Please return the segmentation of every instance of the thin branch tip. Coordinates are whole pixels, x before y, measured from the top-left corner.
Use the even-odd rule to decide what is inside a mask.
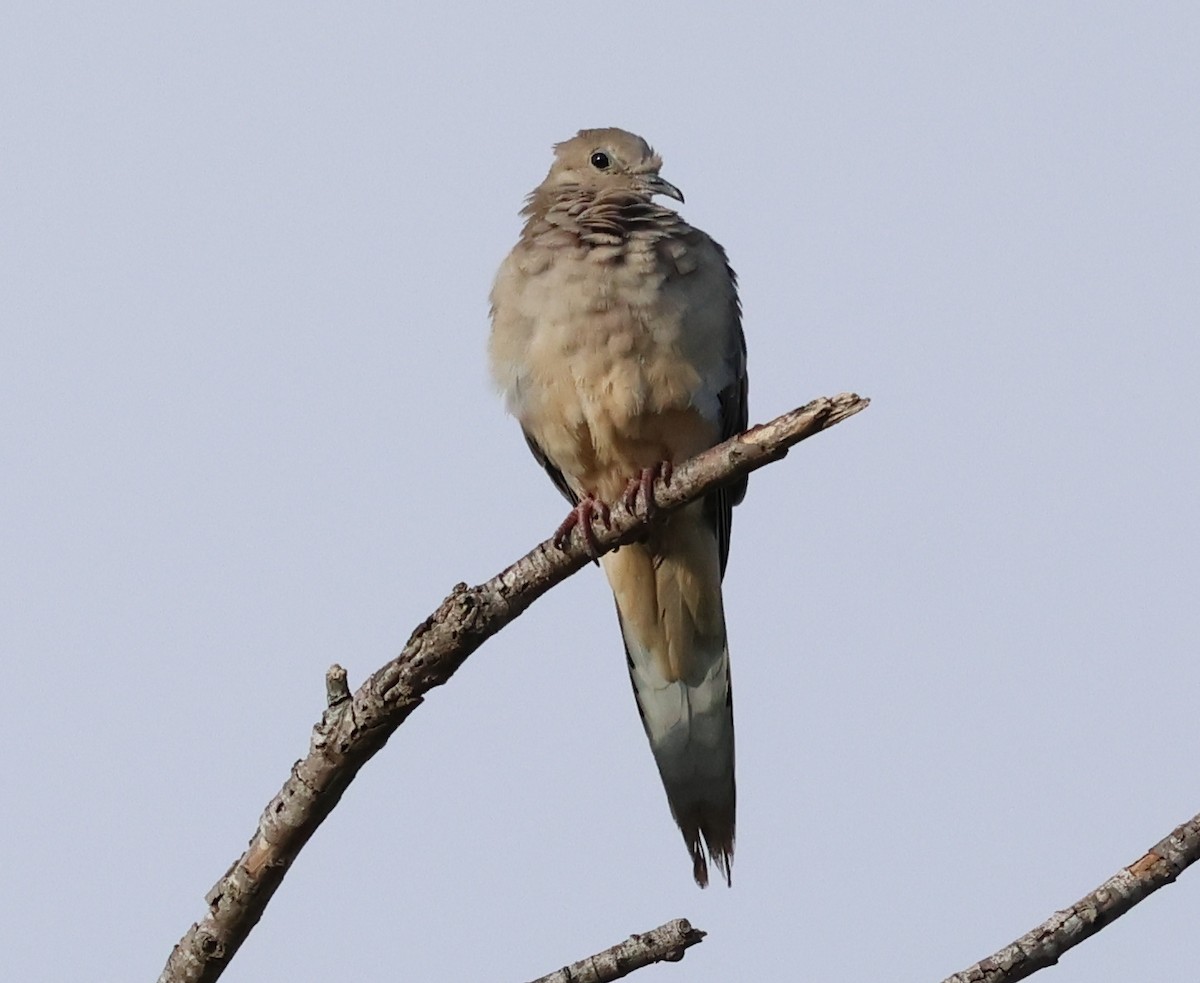
[[[328,668],[325,678],[327,707],[333,708],[347,701],[352,697],[348,684],[348,673],[343,667],[335,663]]]
[[[628,939],[592,956],[537,979],[532,983],[607,983],[622,978],[643,967],[660,962],[679,962],[684,956],[686,949],[702,941],[707,933],[693,927],[687,919],[679,918],[645,933],[632,934]]]

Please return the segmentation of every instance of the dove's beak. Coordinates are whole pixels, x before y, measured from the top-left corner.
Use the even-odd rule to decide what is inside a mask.
[[[647,188],[652,195],[657,194],[664,195],[683,203],[684,199],[683,193],[674,185],[657,175],[653,175],[647,179],[646,184]]]

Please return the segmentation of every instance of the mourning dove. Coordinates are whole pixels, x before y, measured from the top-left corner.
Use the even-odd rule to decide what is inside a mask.
[[[745,350],[735,278],[721,246],[652,198],[660,194],[683,202],[683,194],[659,175],[661,159],[642,138],[616,128],[584,130],[557,146],[547,178],[528,197],[522,236],[499,269],[492,293],[491,371],[536,458],[575,508],[559,531],[563,538],[578,524],[586,542],[595,535],[590,523],[618,499],[651,510],[654,479],[669,479],[669,468],[747,427]],[[615,598],[635,695],[672,811],[692,858],[695,881],[703,888],[709,879],[705,851],[729,883],[735,832],[734,738],[729,663],[721,585],[728,553],[732,507],[745,496],[745,478],[671,515],[642,540],[600,558]]]

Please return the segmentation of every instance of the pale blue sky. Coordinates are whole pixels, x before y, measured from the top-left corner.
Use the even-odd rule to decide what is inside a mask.
[[[679,915],[711,933],[681,964],[641,971],[636,980],[942,980],[1078,898],[1200,809],[1196,574],[1200,223],[1200,8],[1195,3],[651,4],[219,4],[11,4],[0,20],[0,282],[5,308],[0,366],[0,640],[7,670],[8,791],[0,803],[6,973],[23,981],[152,979],[284,778],[322,708],[324,668],[341,661],[354,683],[390,657],[456,581],[487,578],[551,531],[565,511],[486,382],[487,295],[495,268],[517,235],[522,196],[544,176],[552,143],[585,126],[621,125],[647,136],[688,198],[683,213],[725,245],[742,281],[754,421],[847,388],[872,396],[872,408],[756,476],[736,519],[726,596],[736,694],[740,810],[734,889],[696,890],[636,716],[608,589],[592,569],[555,591],[479,653],[400,730],[306,849],[225,980],[525,980]],[[1046,972],[1057,982],[1190,979],[1200,958],[1200,873],[1190,873]]]

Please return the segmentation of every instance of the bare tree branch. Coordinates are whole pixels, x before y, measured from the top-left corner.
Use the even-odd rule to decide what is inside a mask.
[[[1069,908],[1055,913],[1050,919],[982,961],[946,979],[942,983],[1014,983],[1056,963],[1062,954],[1098,932],[1155,891],[1175,880],[1180,873],[1200,857],[1200,814],[1176,829],[1137,861],[1122,870]]]
[[[536,599],[589,562],[577,529],[566,551],[547,541],[481,586],[458,584],[434,614],[416,628],[400,655],[379,669],[350,697],[343,668],[332,667],[326,681],[328,707],[313,732],[308,755],[294,765],[290,776],[263,813],[247,848],[206,896],[208,910],[174,947],[158,983],[208,983],[217,979],[257,921],[297,855],[361,769],[434,687],[445,683],[479,645],[518,616]],[[785,456],[790,447],[864,409],[869,401],[851,393],[817,400],[733,438],[678,466],[669,484],[655,487],[660,514],[670,512],[727,482]],[[595,530],[601,553],[639,537],[647,524],[621,506],[613,508],[611,528]]]
[[[534,981],[532,983],[605,983],[625,977],[635,970],[657,962],[682,960],[686,948],[701,942],[706,933],[693,927],[686,919],[676,919],[646,933],[633,935],[627,940],[601,952]]]

